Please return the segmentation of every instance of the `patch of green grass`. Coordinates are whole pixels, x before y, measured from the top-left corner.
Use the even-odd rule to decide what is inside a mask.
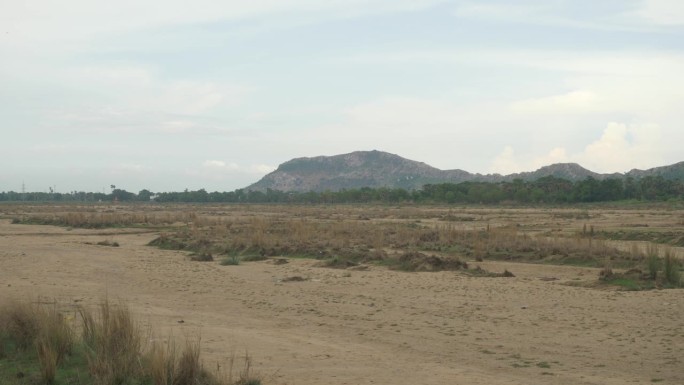
[[[535,365],[540,368],[544,368],[546,369],[550,368],[550,364],[548,362],[544,361],[536,363],[538,364]]]
[[[637,291],[645,289],[634,279],[620,277],[617,277],[606,281],[608,284],[618,286],[630,291]]]

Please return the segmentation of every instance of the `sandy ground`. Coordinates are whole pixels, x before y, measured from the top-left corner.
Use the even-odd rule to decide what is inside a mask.
[[[426,273],[404,273],[373,266],[364,271],[334,270],[315,266],[316,261],[290,259],[289,264],[275,265],[267,261],[228,266],[190,261],[184,253],[160,250],[145,245],[157,234],[122,230],[71,230],[48,226],[14,225],[0,220],[0,298],[17,298],[27,300],[55,299],[65,304],[95,305],[105,297],[126,301],[143,323],[151,325],[158,336],[171,331],[176,337],[201,335],[204,360],[208,367],[248,351],[265,384],[651,384],[684,384],[684,290],[659,290],[643,292],[610,291],[569,285],[573,283],[595,281],[597,269],[498,263],[481,264],[487,269],[501,272],[505,267],[517,275],[513,278],[474,278],[454,272]],[[118,241],[120,248],[93,245],[105,239]],[[302,282],[283,282],[294,275],[308,279]]]

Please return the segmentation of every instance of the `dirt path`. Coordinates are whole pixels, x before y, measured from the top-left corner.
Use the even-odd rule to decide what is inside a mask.
[[[47,226],[12,225],[7,221],[0,221],[0,298],[53,298],[64,303],[80,302],[92,306],[106,296],[125,300],[143,321],[150,324],[155,331],[194,336],[200,333],[206,365],[249,351],[266,384],[622,384],[684,384],[684,292],[680,290],[637,292],[606,291],[566,285],[570,282],[595,280],[597,273],[595,269],[497,263],[486,263],[482,266],[493,271],[512,270],[516,278],[473,278],[453,272],[427,273],[403,273],[372,267],[365,271],[332,270],[315,266],[315,260],[291,260],[289,264],[275,265],[268,262],[244,263],[238,266],[220,266],[217,262],[203,263],[189,261],[183,253],[159,250],[145,245],[156,235],[129,231],[71,230]],[[98,246],[94,244],[105,239],[117,241],[121,247]],[[308,279],[302,282],[282,282],[293,275]]]

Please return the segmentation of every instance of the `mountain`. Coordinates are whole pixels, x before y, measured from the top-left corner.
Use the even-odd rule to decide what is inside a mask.
[[[329,190],[334,191],[346,188],[377,187],[388,186],[409,189],[420,188],[423,184],[436,182],[444,180],[444,171],[438,169],[421,162],[409,160],[393,154],[379,151],[360,151],[347,154],[332,156],[322,156],[310,158],[296,158],[280,165],[277,170],[267,175],[258,182],[248,187],[248,190],[264,190],[268,188],[284,191],[322,191]],[[460,170],[454,170],[465,175],[471,174]]]
[[[661,176],[668,179],[677,179],[684,180],[684,162],[648,170],[633,170],[624,174],[599,174],[586,169],[575,163],[562,163],[545,166],[533,172],[525,172],[507,175],[493,174],[474,174],[460,169],[450,170],[440,170],[424,163],[403,158],[395,154],[374,150],[372,151],[359,151],[340,155],[296,158],[282,164],[274,171],[265,176],[259,181],[247,187],[246,190],[263,191],[268,189],[299,192],[350,189],[366,187],[376,188],[380,187],[401,188],[409,190],[418,189],[429,183],[459,183],[467,181],[504,182],[519,179],[529,181],[548,176],[552,176],[573,181],[581,180],[592,177],[597,179],[631,177],[636,179],[648,176]]]
[[[684,180],[684,162],[679,162],[672,165],[665,166],[653,168],[646,170],[642,170],[634,169],[630,171],[625,174],[626,177],[631,177],[637,179],[642,178],[648,176],[660,176],[665,179],[676,180]]]
[[[536,180],[547,176],[551,176],[573,181],[585,179],[590,176],[597,179],[602,179],[606,176],[591,171],[584,168],[578,164],[574,163],[558,163],[542,167],[542,168],[532,172],[524,172],[505,176],[503,180],[508,181],[516,179],[522,179],[528,181]]]

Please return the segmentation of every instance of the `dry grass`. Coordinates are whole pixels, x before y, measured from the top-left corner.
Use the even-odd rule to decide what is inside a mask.
[[[682,212],[641,206],[634,209],[605,207],[559,208],[525,208],[352,205],[323,206],[309,205],[219,205],[166,204],[161,205],[119,205],[7,206],[13,210],[4,215],[22,222],[52,223],[83,227],[132,226],[155,227],[163,231],[151,245],[169,249],[190,251],[199,256],[212,255],[224,263],[254,260],[280,256],[305,257],[329,260],[327,265],[337,267],[364,262],[374,262],[392,265],[406,252],[421,252],[447,259],[470,260],[500,260],[602,267],[606,259],[610,260],[613,268],[648,268],[650,252],[644,244],[680,242],[671,235],[684,233],[684,226],[678,225]],[[674,255],[675,265],[681,256]]]
[[[350,220],[313,220],[263,217],[227,222],[222,226],[191,226],[164,233],[150,244],[163,248],[246,257],[294,256],[327,259],[341,263],[328,263],[332,266],[344,265],[348,260],[352,263],[396,259],[407,252],[430,252],[441,257],[503,260],[601,266],[606,257],[615,260],[615,264],[626,267],[633,266],[645,258],[644,254],[622,251],[610,246],[603,240],[577,234],[568,236],[538,234],[522,232],[515,226],[486,227],[479,229],[465,228],[442,222],[425,224],[413,222]]]
[[[156,343],[146,350],[142,343],[148,336],[134,319],[129,309],[121,302],[115,305],[106,300],[99,305],[95,314],[82,307],[77,311],[81,318],[81,340],[77,342],[84,352],[90,377],[89,384],[112,385],[139,383],[151,383],[155,385],[214,385],[261,384],[260,380],[251,372],[251,359],[246,355],[244,359],[245,367],[236,374],[232,372],[236,359],[231,357],[226,374],[219,369],[215,374],[204,370],[200,356],[200,338],[186,341],[183,349],[177,349],[175,338],[169,337],[164,344]],[[35,348],[35,358],[38,362],[41,383],[52,384],[65,359],[70,355],[76,342],[73,330],[55,304],[47,305],[30,304],[19,302],[9,302],[0,306],[0,346],[5,347],[5,340],[9,339],[18,351],[25,351],[31,347]],[[3,351],[0,360],[13,353]],[[4,381],[0,376],[0,384]]]
[[[99,384],[112,385],[124,383],[126,379],[139,377],[142,372],[140,360],[142,345],[142,334],[140,328],[133,319],[129,310],[122,304],[113,307],[106,299],[100,304],[98,314],[94,316],[84,308],[80,308],[79,312],[83,322],[82,337],[86,350],[90,372]]]
[[[186,341],[184,349],[179,352],[174,339],[170,337],[164,344],[158,343],[153,346],[147,357],[148,363],[148,373],[154,385],[172,385],[195,384],[211,384],[212,380],[202,366],[200,359],[200,342],[199,338],[196,342],[190,341]]]

